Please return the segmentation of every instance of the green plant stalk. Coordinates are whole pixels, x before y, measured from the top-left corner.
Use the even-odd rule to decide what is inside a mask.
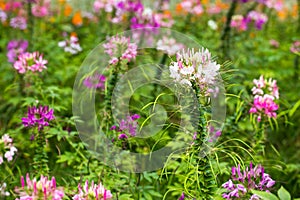
[[[261,122],[258,129],[255,134],[254,139],[255,139],[253,149],[255,153],[257,159],[259,160],[259,157],[263,155],[264,155],[265,147],[266,136],[265,133],[265,124],[262,122]]]
[[[229,10],[227,14],[225,26],[222,33],[221,38],[221,47],[220,47],[224,58],[227,59],[231,58],[230,57],[230,39],[231,27],[230,25],[238,3],[237,0],[232,0]]]
[[[105,127],[106,132],[108,132],[110,128],[113,124],[112,120],[111,122],[112,116],[112,107],[111,102],[113,91],[115,87],[118,80],[118,75],[120,66],[117,64],[118,65],[114,67],[112,71],[112,74],[108,83],[107,88],[107,92],[104,99],[105,104],[104,117],[104,121],[103,119],[104,126],[101,127]]]
[[[197,176],[199,188],[197,188],[197,192],[198,191],[201,198],[206,199],[212,199],[214,193],[217,189],[217,185],[215,181],[215,178],[212,171],[211,172],[211,168],[209,160],[209,155],[205,155],[203,158],[199,151],[199,154],[196,160],[197,164],[198,174]],[[197,97],[199,104],[199,121],[197,129],[197,133],[198,137],[196,141],[196,148],[200,149],[200,151],[203,149],[198,147],[204,146],[206,141],[204,140],[206,139],[208,135],[207,128],[207,120],[205,116],[205,109],[201,104],[200,98],[201,98],[198,86],[195,84],[193,84],[193,88],[197,96]]]
[[[37,175],[47,175],[49,174],[48,159],[47,153],[45,151],[46,143],[45,134],[42,132],[44,131],[36,131],[38,132],[35,139],[37,146],[35,150],[35,154],[33,159],[34,163],[33,162],[33,167],[35,170]]]
[[[33,39],[34,29],[34,18],[31,11],[32,9],[32,3],[30,2],[26,3],[28,4],[27,8],[28,22],[27,24],[28,28],[28,35],[29,33],[28,40],[29,44],[28,46],[28,50],[31,51],[32,51],[34,43],[33,41],[34,37]]]

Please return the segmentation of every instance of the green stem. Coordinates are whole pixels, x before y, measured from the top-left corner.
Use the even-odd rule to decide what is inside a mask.
[[[29,36],[28,39],[29,37],[28,41],[29,43],[28,50],[31,51],[32,51],[34,43],[33,42],[34,26],[34,18],[31,11],[32,9],[32,3],[30,2],[26,3],[28,4],[27,8],[28,22],[27,27],[28,25],[28,32]]]
[[[110,128],[113,124],[112,120],[111,122],[112,116],[112,107],[111,102],[113,91],[115,87],[118,80],[119,63],[114,69],[113,67],[112,74],[108,83],[107,88],[107,92],[104,99],[105,103],[105,109],[104,118],[103,123],[104,121],[104,126],[101,127],[105,127],[106,132],[108,132]]]
[[[254,138],[255,140],[253,149],[254,149],[255,154],[259,160],[259,156],[260,156],[264,155],[265,147],[265,142],[266,138],[265,133],[265,124],[262,122],[261,121],[259,128],[255,134]]]
[[[47,175],[49,174],[48,159],[47,153],[45,152],[46,142],[44,133],[42,131],[38,131],[38,133],[36,137],[36,142],[37,146],[35,150],[35,154],[33,160],[34,160],[33,167],[38,175],[44,174],[42,175]]]

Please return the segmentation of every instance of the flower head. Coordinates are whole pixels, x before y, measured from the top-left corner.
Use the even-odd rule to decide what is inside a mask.
[[[18,17],[11,18],[10,22],[10,26],[16,29],[24,30],[28,27],[27,26],[26,18],[20,16],[16,16]]]
[[[24,40],[10,40],[7,46],[7,53],[8,61],[12,63],[14,63],[15,62],[17,57],[21,54],[25,52],[26,52],[28,45],[28,41]]]
[[[77,54],[82,51],[82,49],[80,45],[78,37],[77,38],[76,34],[72,34],[70,37],[70,39],[67,39],[63,41],[60,41],[58,44],[59,47],[64,48],[64,51],[67,52],[71,53],[72,54]]]
[[[10,193],[7,191],[6,190],[7,184],[5,183],[1,184],[0,185],[0,197],[3,196],[1,197],[6,196],[10,196]]]
[[[271,118],[275,118],[276,116],[276,112],[274,111],[278,110],[279,106],[275,103],[275,99],[279,99],[279,91],[276,80],[271,79],[267,80],[262,76],[261,75],[259,79],[254,79],[253,82],[255,86],[252,88],[252,92],[254,96],[254,99],[253,104],[249,112],[253,113],[258,115],[257,121],[261,121],[262,116],[266,116]]]
[[[134,137],[135,136],[136,136],[138,124],[137,120],[140,118],[140,115],[136,114],[133,115],[125,117],[127,118],[125,119],[121,119],[121,120],[118,125],[116,125],[112,126],[110,130],[114,130],[115,131],[119,134],[118,139],[126,139],[130,136]]]
[[[13,159],[13,157],[18,150],[17,149],[13,144],[13,141],[8,134],[4,134],[0,139],[0,166],[4,161],[4,159],[5,158],[8,162],[12,161]],[[4,156],[4,157],[3,159],[3,154]]]
[[[37,108],[38,107],[32,106],[34,107],[29,107],[28,110],[27,116],[26,118],[22,118],[22,122],[25,127],[30,127],[37,126],[39,130],[41,130],[45,127],[43,126],[49,126],[49,122],[53,120],[55,118],[53,112],[54,114],[54,110],[49,108],[48,106],[41,106]]]
[[[300,51],[300,41],[296,41],[291,45],[290,50],[291,52],[297,54],[298,53],[299,55]]]
[[[61,187],[57,187],[55,177],[52,177],[51,180],[46,177],[42,175],[38,181],[35,177],[33,180],[30,179],[29,174],[26,174],[26,186],[25,184],[25,180],[23,176],[21,178],[21,188],[16,188],[15,190],[18,195],[20,198],[15,199],[18,200],[38,200],[42,198],[42,199],[47,200],[62,200],[64,196],[64,189]]]
[[[247,170],[241,171],[240,165],[237,166],[239,167],[232,167],[232,174],[231,179],[226,182],[221,186],[226,189],[227,189],[227,193],[223,193],[222,197],[226,199],[231,199],[235,197],[238,198],[244,199],[249,196],[250,198],[254,200],[259,199],[257,195],[251,195],[250,192],[253,189],[262,191],[266,191],[268,192],[271,187],[275,184],[275,181],[271,179],[270,175],[265,173],[264,168],[260,165],[255,166],[254,168],[252,163],[249,164],[251,165],[245,169]]]
[[[129,38],[122,36],[114,36],[109,39],[108,43],[103,44],[104,50],[105,48],[105,53],[112,57],[111,58],[109,62],[110,64],[114,65],[118,63],[119,61],[126,60],[129,62],[135,58],[137,54],[137,45],[134,43],[130,43],[130,38]]]
[[[44,66],[48,63],[48,61],[43,59],[43,55],[38,52],[28,53],[30,52],[26,52],[21,54],[20,54],[17,61],[15,61],[14,65],[13,65],[16,70],[18,70],[18,72],[22,74],[29,70],[33,72],[37,71],[41,72],[48,67]]]
[[[192,86],[192,82],[193,83],[199,86],[203,90],[203,94],[208,95],[209,92],[208,87],[211,84],[213,84],[220,68],[220,65],[213,61],[211,54],[208,49],[203,48],[198,51],[196,51],[193,49],[182,50],[181,52],[177,53],[177,61],[172,62],[169,68],[170,72],[170,76],[180,83],[185,84]]]
[[[82,188],[81,184],[78,185],[78,190],[79,190],[78,194],[74,195],[72,199],[75,200],[87,200],[91,199],[100,200],[108,200],[112,198],[113,197],[110,191],[111,190],[106,190],[102,184],[100,182],[97,186],[93,181],[89,187],[89,184],[87,180]]]

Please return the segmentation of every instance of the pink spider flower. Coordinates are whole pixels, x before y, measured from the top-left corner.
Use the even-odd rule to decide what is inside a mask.
[[[112,57],[111,58],[109,62],[109,64],[114,65],[116,65],[119,61],[126,60],[129,62],[134,59],[136,58],[137,52],[137,46],[135,43],[131,43],[129,38],[122,36],[112,36],[107,43],[103,44],[104,50],[105,48],[105,53]]]
[[[82,187],[80,183],[78,186],[78,194],[74,195],[72,199],[75,200],[87,200],[91,199],[98,200],[107,200],[112,199],[113,196],[112,195],[110,191],[110,190],[105,189],[103,185],[100,182],[98,185],[96,184],[92,181],[92,183],[89,187],[88,179],[85,183],[86,184]]]
[[[279,91],[276,80],[271,79],[267,80],[262,76],[261,75],[259,79],[254,79],[253,82],[255,86],[252,88],[252,92],[254,96],[254,99],[253,104],[249,112],[257,115],[257,121],[261,121],[262,116],[266,116],[270,118],[276,118],[277,115],[276,112],[278,110],[279,106],[275,103],[275,99],[279,99]]]
[[[45,176],[41,175],[40,179],[38,180],[35,178],[31,180],[28,173],[26,175],[26,183],[23,175],[21,178],[21,188],[16,188],[15,191],[18,195],[19,198],[15,199],[18,200],[38,200],[42,199],[47,200],[62,200],[64,196],[64,189],[61,187],[57,187],[55,177],[54,177],[50,180]]]
[[[23,53],[18,56],[18,60],[14,63],[14,67],[19,73],[23,74],[27,71],[31,71],[34,72],[38,71],[41,72],[45,69],[47,68],[46,65],[48,62],[47,60],[44,60],[43,55],[38,52],[28,53],[30,52],[26,52],[24,53]]]

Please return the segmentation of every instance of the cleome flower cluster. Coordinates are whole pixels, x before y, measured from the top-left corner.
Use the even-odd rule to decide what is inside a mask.
[[[13,141],[8,134],[4,134],[0,139],[0,165],[3,164],[4,160],[5,157],[6,160],[9,162],[13,160],[13,157],[18,150],[17,149],[13,144]],[[3,159],[3,154],[4,156],[4,157]]]
[[[126,120],[124,119],[121,120],[117,126],[115,125],[110,128],[110,130],[113,130],[119,132],[118,139],[126,139],[130,136],[134,137],[135,136],[136,136],[137,131],[138,123],[136,120],[140,118],[140,115],[136,114],[134,114],[130,116],[127,116]]]
[[[270,118],[274,118],[277,116],[276,111],[277,111],[279,107],[274,101],[275,99],[279,99],[279,90],[276,81],[271,79],[267,80],[262,76],[257,80],[255,79],[254,78],[253,82],[255,86],[252,88],[252,92],[254,96],[254,99],[253,104],[249,112],[257,115],[257,121],[260,122],[263,116],[266,116]]]
[[[259,200],[260,198],[256,195],[255,194],[251,195],[250,192],[252,189],[257,190],[263,191],[270,192],[269,189],[273,187],[275,185],[275,181],[271,178],[269,174],[265,173],[264,168],[260,165],[255,166],[254,168],[252,163],[250,163],[249,169],[247,166],[246,170],[242,171],[239,164],[237,168],[236,167],[232,167],[232,175],[230,180],[226,182],[221,186],[226,189],[227,189],[228,193],[223,193],[222,197],[225,199],[247,199],[246,197],[250,196],[250,200]]]
[[[21,188],[15,188],[15,191],[18,195],[20,197],[15,200],[38,200],[42,199],[47,200],[62,200],[64,196],[64,191],[62,187],[57,187],[56,184],[56,180],[54,176],[50,181],[46,176],[41,175],[40,179],[38,180],[35,178],[31,180],[28,173],[26,175],[26,183],[23,175],[21,178]]]
[[[38,71],[41,72],[45,69],[47,68],[46,65],[48,62],[47,60],[44,60],[43,55],[38,52],[32,52],[34,53],[26,52],[19,55],[17,61],[15,61],[13,65],[16,70],[21,74],[23,74],[27,71],[31,71],[34,72]]]
[[[38,128],[38,130],[42,130],[44,127],[45,126],[49,126],[49,122],[55,118],[54,115],[54,110],[49,108],[48,106],[41,106],[37,107],[33,106],[34,107],[29,107],[28,110],[27,117],[22,118],[22,122],[25,127],[32,127],[37,126]]]
[[[198,85],[205,95],[208,95],[209,90],[208,87],[211,84],[213,84],[220,68],[220,65],[212,59],[211,54],[208,49],[203,48],[198,51],[196,51],[193,49],[182,50],[181,52],[177,53],[177,61],[172,62],[169,68],[170,72],[170,76],[175,79],[175,81],[188,85],[192,86],[194,84]]]
[[[89,199],[98,200],[108,200],[112,198],[113,197],[110,191],[111,190],[106,190],[102,184],[100,182],[98,185],[96,184],[92,181],[90,188],[89,185],[88,180],[86,180],[85,185],[82,187],[79,183],[78,188],[79,191],[78,194],[74,195],[72,199],[75,200],[91,200]]]

